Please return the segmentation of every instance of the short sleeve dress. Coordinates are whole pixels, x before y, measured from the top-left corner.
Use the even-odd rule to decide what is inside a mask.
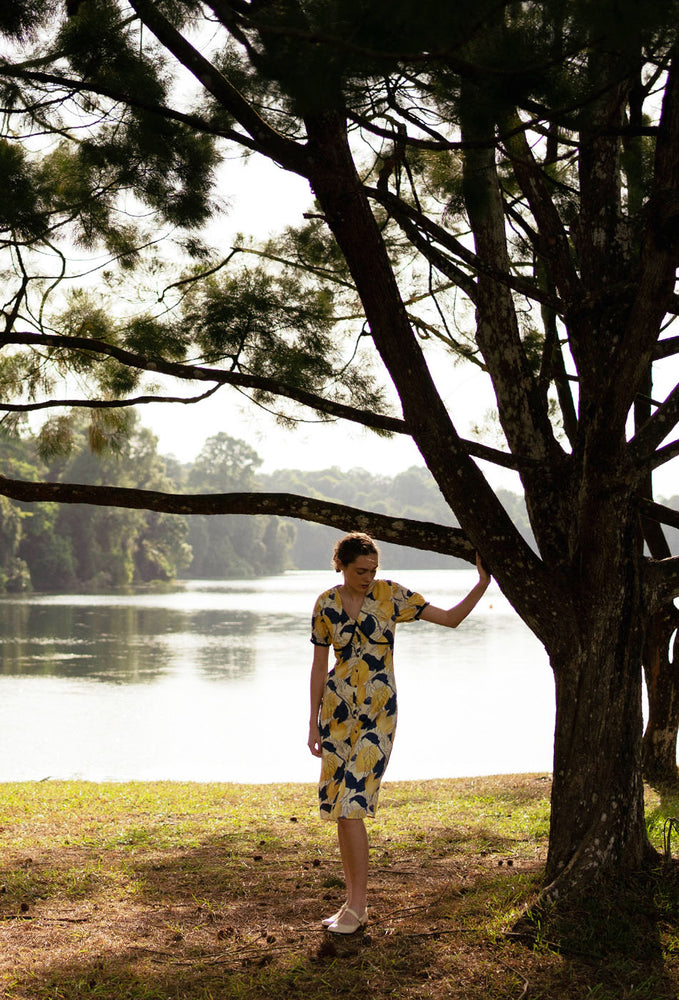
[[[351,618],[343,608],[338,586],[320,594],[313,612],[311,642],[317,645],[334,646],[335,664],[328,674],[320,712],[320,729],[322,756],[319,801],[321,818],[328,819],[374,817],[380,785],[392,749],[397,717],[397,704],[393,662],[395,624],[417,620],[428,603],[422,596],[388,580],[375,580],[364,600],[357,619]]]

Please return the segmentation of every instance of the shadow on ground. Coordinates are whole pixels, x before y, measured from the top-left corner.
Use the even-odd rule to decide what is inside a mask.
[[[675,1000],[679,993],[679,881],[674,868],[622,885],[609,885],[572,907],[564,921],[546,913],[535,920],[529,937],[510,933],[520,914],[536,899],[544,862],[535,848],[492,831],[440,831],[415,851],[390,842],[387,835],[377,837],[373,852],[371,920],[366,932],[347,938],[334,938],[321,930],[319,920],[342,900],[341,868],[335,856],[322,855],[307,839],[253,840],[251,852],[234,851],[229,836],[215,836],[194,847],[155,849],[152,827],[143,839],[104,852],[73,846],[20,859],[4,872],[0,908],[2,986],[8,1000],[77,1000],[96,997],[118,1000],[314,998],[373,996],[376,1000],[444,997],[468,1000],[538,996],[546,1000],[591,996],[601,1000]]]

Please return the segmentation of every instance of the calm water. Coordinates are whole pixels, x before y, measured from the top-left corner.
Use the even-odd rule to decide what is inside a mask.
[[[310,656],[309,619],[316,595],[338,580],[334,573],[297,572],[255,581],[190,582],[182,592],[128,596],[33,596],[0,598],[0,781],[74,777],[89,780],[316,781],[319,763],[306,750]],[[399,696],[398,734],[387,776],[393,780],[550,770],[554,717],[554,686],[544,650],[492,584],[473,616],[454,632],[426,623],[402,624],[397,629],[395,659]],[[447,606],[458,601],[477,579],[474,570],[394,571],[383,574],[423,593],[433,603]]]

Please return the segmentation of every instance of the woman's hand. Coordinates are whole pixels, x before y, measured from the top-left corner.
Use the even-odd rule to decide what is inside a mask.
[[[491,577],[490,573],[478,551],[476,553],[476,565],[480,580],[487,585],[490,581]]]
[[[320,731],[318,724],[311,722],[309,728],[308,746],[313,756],[318,757],[322,756]]]

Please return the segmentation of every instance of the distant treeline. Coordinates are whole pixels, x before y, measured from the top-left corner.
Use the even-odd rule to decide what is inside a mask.
[[[171,581],[181,577],[207,578],[248,577],[280,573],[289,566],[294,530],[279,517],[235,517],[183,516],[111,507],[41,503],[23,504],[0,497],[0,591],[13,592],[31,589],[42,591],[101,590]],[[67,431],[57,427],[52,438],[3,435],[0,439],[0,473],[11,478],[117,486],[169,492],[212,493],[257,490],[256,471],[262,460],[250,446],[221,433],[209,439],[194,462],[186,465],[158,454],[156,437],[132,414],[120,434],[108,435],[104,451],[93,450],[92,426],[71,417]]]
[[[86,505],[21,504],[0,496],[0,592],[37,591],[104,590],[189,578],[202,579],[238,578],[277,574],[289,569],[327,569],[338,531],[326,526],[272,516],[182,516]],[[452,525],[456,524],[428,470],[415,466],[392,477],[375,475],[362,469],[282,470],[266,476],[256,472],[262,461],[252,446],[221,433],[209,438],[193,463],[182,464],[157,452],[157,438],[133,416],[126,431],[102,453],[91,450],[92,428],[71,419],[68,442],[57,438],[50,448],[34,437],[4,434],[0,438],[0,473],[10,478],[116,485],[142,489],[198,493],[261,491],[289,492],[330,500],[401,517]],[[384,569],[443,568],[465,564],[445,556],[386,543],[380,545]],[[527,539],[532,538],[522,498],[508,490],[499,494],[509,514]],[[673,551],[679,550],[679,531],[668,532]],[[679,510],[679,496],[668,503]]]

